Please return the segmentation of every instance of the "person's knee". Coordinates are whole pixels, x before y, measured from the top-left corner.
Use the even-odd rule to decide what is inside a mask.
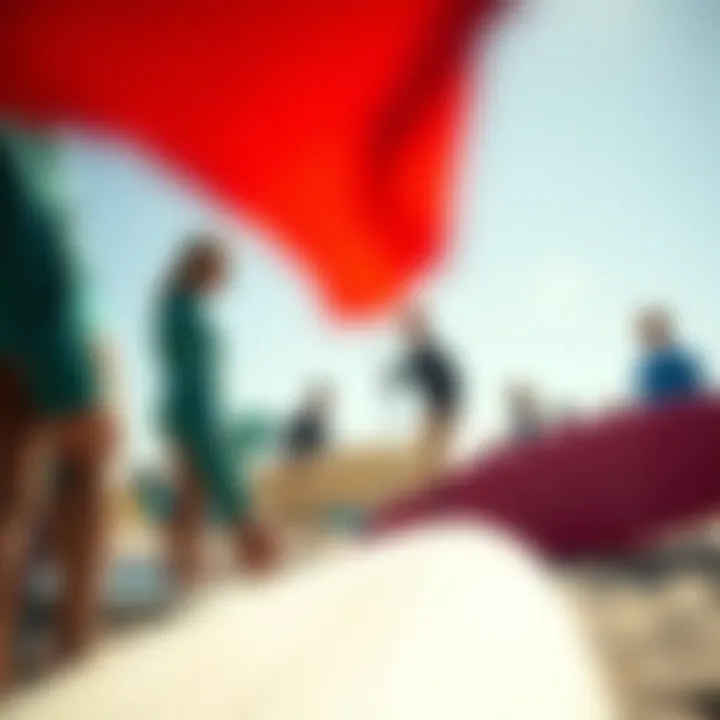
[[[89,512],[96,512],[104,505],[105,495],[105,489],[102,474],[92,463],[73,463],[68,469],[57,492],[58,505],[63,515],[77,517],[80,522],[88,519],[81,516]]]
[[[9,524],[25,524],[31,521],[35,505],[34,483],[27,477],[20,473],[9,472],[5,477],[0,477],[0,527],[4,527]]]

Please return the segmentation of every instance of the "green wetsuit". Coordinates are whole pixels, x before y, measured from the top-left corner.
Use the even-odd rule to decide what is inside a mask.
[[[164,404],[162,410],[164,428],[169,437],[189,455],[199,476],[224,520],[231,523],[243,518],[249,510],[248,484],[241,482],[236,471],[227,420],[224,415],[216,382],[217,372],[217,343],[202,295],[179,288],[171,288],[162,299],[159,322],[159,348],[166,383]]]
[[[58,417],[88,409],[97,399],[97,379],[91,352],[91,333],[86,320],[88,316],[83,274],[76,263],[68,205],[63,193],[64,186],[56,147],[46,139],[0,121],[0,358],[15,365],[27,381],[34,409],[43,417]]]
[[[237,482],[242,486],[249,483],[250,464],[272,449],[278,436],[277,427],[265,414],[247,414],[229,423],[229,445],[232,459],[237,475]],[[137,488],[139,501],[144,512],[155,522],[166,522],[171,519],[174,505],[174,488],[160,475],[152,475],[138,478]],[[207,511],[207,518],[211,524],[224,522],[224,514],[218,502],[213,497],[214,501]]]

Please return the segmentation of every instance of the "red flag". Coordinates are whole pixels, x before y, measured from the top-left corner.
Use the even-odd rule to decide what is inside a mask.
[[[486,24],[499,0],[124,0],[4,0],[0,12],[0,113],[19,111],[30,119],[91,122],[133,138],[192,174],[223,199],[273,229],[273,236],[314,276],[331,305],[345,313],[366,312],[397,297],[410,276],[428,267],[443,250],[453,154],[470,39]]]

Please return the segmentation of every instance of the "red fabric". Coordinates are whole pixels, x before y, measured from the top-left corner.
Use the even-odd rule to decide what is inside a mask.
[[[93,122],[143,143],[195,177],[232,206],[242,208],[274,232],[274,237],[313,275],[333,307],[349,314],[385,306],[400,294],[409,276],[431,265],[442,252],[451,169],[470,38],[486,25],[497,0],[7,0],[0,5],[0,112],[19,111],[31,119]]]
[[[720,510],[720,399],[644,413],[640,412],[608,418],[596,424],[584,426],[526,445],[509,447],[482,459],[448,479],[446,483],[397,505],[378,520],[378,529],[386,530],[437,517],[461,517],[498,521],[555,557],[565,558],[580,555],[623,551],[658,534],[669,525]]]

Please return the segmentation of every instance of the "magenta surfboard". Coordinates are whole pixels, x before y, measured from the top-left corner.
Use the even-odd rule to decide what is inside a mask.
[[[407,499],[390,508],[377,519],[376,528],[382,532],[431,519],[461,518],[499,523],[551,555],[559,558],[626,551],[655,536],[670,526],[720,510],[720,397],[654,410],[636,410],[611,415],[549,434],[541,440],[502,448],[485,455],[431,489]]]

